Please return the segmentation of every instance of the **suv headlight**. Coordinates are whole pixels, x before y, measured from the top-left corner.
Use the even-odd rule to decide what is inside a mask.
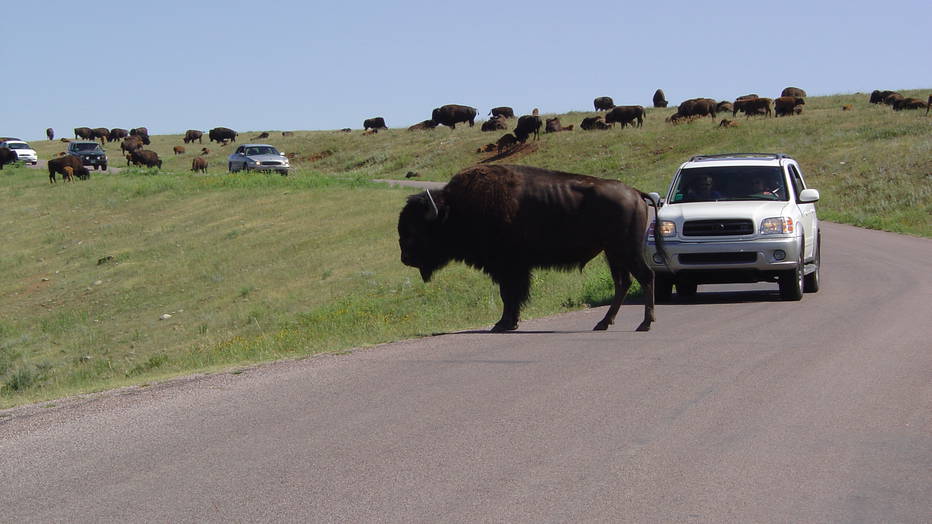
[[[760,234],[764,235],[773,234],[786,234],[794,232],[794,220],[790,217],[770,217],[763,220],[760,227]]]
[[[662,220],[660,223],[660,229],[661,235],[665,238],[675,236],[676,232],[675,222]],[[655,231],[655,223],[651,221],[648,231],[648,238],[653,238]]]

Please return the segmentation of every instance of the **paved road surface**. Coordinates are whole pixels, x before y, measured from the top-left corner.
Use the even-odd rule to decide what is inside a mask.
[[[589,332],[603,313],[602,308],[523,323],[519,332],[497,335],[475,332],[429,337],[356,351],[107,394],[94,398],[0,412],[0,521],[47,522],[204,522],[255,521],[348,522],[882,522],[929,523],[932,510],[932,241],[825,223],[823,290],[796,303],[779,302],[775,285],[702,287],[695,302],[660,305],[653,332],[633,332],[642,317],[641,305],[625,306],[609,332]]]

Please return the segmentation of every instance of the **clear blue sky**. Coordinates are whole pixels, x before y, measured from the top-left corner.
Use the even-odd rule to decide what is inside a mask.
[[[0,135],[43,140],[45,127],[54,127],[57,136],[70,136],[73,127],[147,127],[153,135],[224,126],[241,131],[361,128],[363,119],[382,115],[390,127],[405,127],[430,117],[431,109],[450,102],[471,105],[485,115],[491,107],[505,105],[524,115],[536,107],[545,113],[592,109],[592,98],[611,95],[616,104],[649,106],[654,89],[662,88],[672,105],[692,96],[728,100],[749,92],[776,97],[785,86],[800,86],[811,96],[888,89],[932,89],[932,5],[928,0],[799,2],[789,6],[776,2],[629,2],[617,1],[527,2],[519,0],[451,2],[425,1],[259,2],[176,0],[140,1],[38,1],[19,3],[14,15],[6,8],[0,38],[6,59],[0,70]]]

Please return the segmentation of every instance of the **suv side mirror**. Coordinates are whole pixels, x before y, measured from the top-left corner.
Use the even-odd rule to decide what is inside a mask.
[[[658,192],[651,192],[647,195],[657,208],[662,207],[663,203],[663,201]]]
[[[801,191],[798,199],[799,203],[814,203],[820,199],[820,195],[817,189],[805,189]]]

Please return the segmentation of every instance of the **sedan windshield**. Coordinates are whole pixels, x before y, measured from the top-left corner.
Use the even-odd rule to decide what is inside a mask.
[[[682,170],[672,195],[671,203],[711,201],[788,200],[782,169],[776,166],[728,166],[726,167],[701,167]]]
[[[249,156],[264,155],[280,155],[279,151],[275,148],[270,146],[255,146],[246,148],[245,155]]]
[[[10,149],[30,149],[29,145],[25,143],[6,143],[6,147]]]

